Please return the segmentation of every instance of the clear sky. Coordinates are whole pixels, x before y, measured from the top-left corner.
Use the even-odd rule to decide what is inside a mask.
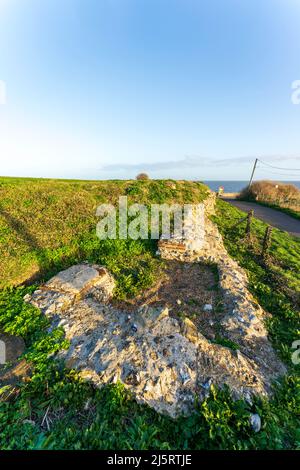
[[[6,88],[6,102],[0,105],[0,175],[90,178],[101,179],[134,177],[141,170],[147,171],[153,178],[230,179],[247,179],[256,156],[276,166],[300,169],[300,106],[291,103],[292,82],[300,79],[300,0],[0,0],[0,79]],[[300,179],[300,172],[288,171],[283,179]],[[261,169],[257,176],[278,178]]]

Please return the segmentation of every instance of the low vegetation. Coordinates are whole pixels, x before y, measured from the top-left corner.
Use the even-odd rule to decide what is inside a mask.
[[[243,200],[254,201],[283,211],[292,216],[300,219],[300,190],[295,185],[291,184],[278,183],[273,181],[256,181],[249,187],[244,188],[241,192],[238,198]]]
[[[114,244],[100,244],[96,234],[96,226],[97,222],[96,209],[99,204],[110,203],[117,207],[119,196],[128,196],[128,203],[137,202],[143,204],[185,202],[201,201],[207,196],[207,189],[203,184],[184,181],[141,180],[137,181],[82,181],[11,178],[0,178],[0,248],[2,256],[0,260],[0,288],[9,285],[17,285],[25,282],[40,280],[81,260],[94,258],[107,251],[105,247],[113,254]],[[124,264],[130,262],[130,253],[125,257]],[[124,241],[123,257],[127,245]]]
[[[149,178],[148,174],[144,173],[139,173],[136,177],[137,180],[149,180]]]
[[[291,348],[292,342],[300,338],[300,321],[299,317],[300,301],[300,239],[292,237],[288,234],[277,229],[273,230],[269,255],[265,260],[261,256],[261,248],[266,226],[266,224],[256,219],[252,220],[251,241],[247,241],[245,234],[245,228],[246,220],[243,224],[235,225],[245,215],[240,210],[223,201],[217,200],[217,214],[214,218],[224,239],[225,245],[230,255],[247,271],[249,279],[249,289],[258,300],[264,309],[273,314],[268,321],[268,329],[275,346],[286,362],[291,366]]]
[[[250,289],[265,309],[272,313],[267,325],[273,342],[289,368],[287,376],[274,386],[274,396],[269,400],[255,397],[252,404],[242,401],[233,401],[228,390],[217,390],[212,387],[208,398],[201,403],[195,403],[195,414],[188,418],[173,420],[155,413],[152,409],[137,404],[119,383],[98,390],[82,381],[74,371],[68,371],[54,357],[57,351],[68,346],[60,328],[49,333],[48,322],[37,309],[23,302],[23,296],[35,289],[35,285],[16,286],[34,273],[39,282],[65,267],[82,260],[105,264],[117,279],[117,298],[124,299],[132,297],[151,285],[160,269],[160,261],[155,255],[155,244],[147,240],[121,240],[100,242],[95,235],[95,207],[106,200],[116,202],[120,194],[128,194],[132,201],[169,202],[200,202],[208,192],[202,184],[183,182],[137,181],[125,182],[76,182],[24,180],[1,180],[0,191],[1,210],[0,241],[5,254],[1,259],[0,329],[8,333],[21,335],[27,343],[25,357],[32,365],[32,376],[10,393],[6,386],[0,389],[0,449],[275,449],[300,448],[299,420],[300,406],[299,367],[291,363],[291,343],[299,337],[300,241],[278,231],[274,232],[269,262],[261,262],[257,248],[265,227],[262,222],[254,221],[253,239],[250,245],[243,241],[244,227],[237,227],[233,232],[231,228],[242,212],[219,200],[217,214],[214,218],[222,233],[229,252],[249,273]],[[249,423],[250,412],[260,414],[263,426],[259,433],[254,433]],[[234,343],[225,346],[236,348]],[[216,338],[222,343],[224,338]]]

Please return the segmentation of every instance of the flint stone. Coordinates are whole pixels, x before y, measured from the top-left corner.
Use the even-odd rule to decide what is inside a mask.
[[[250,417],[250,423],[251,427],[255,433],[259,432],[261,428],[261,419],[259,415],[257,414],[251,414]]]
[[[205,312],[209,312],[213,310],[213,306],[210,304],[205,304],[203,308],[203,309]]]

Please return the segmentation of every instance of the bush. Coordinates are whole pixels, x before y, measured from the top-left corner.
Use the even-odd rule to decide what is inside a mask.
[[[136,178],[138,180],[148,180],[150,179],[148,175],[145,173],[141,173],[137,175]]]
[[[297,187],[292,184],[287,184],[274,182],[274,181],[263,180],[255,182],[249,187],[244,188],[239,195],[239,199],[255,200],[256,201],[264,202],[281,206],[300,206],[300,191]]]

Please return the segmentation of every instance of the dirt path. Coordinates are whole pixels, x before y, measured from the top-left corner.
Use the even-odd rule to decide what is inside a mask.
[[[284,213],[274,209],[268,207],[262,206],[253,202],[248,202],[240,201],[233,199],[226,199],[226,203],[227,202],[243,211],[247,212],[252,209],[254,210],[254,216],[258,219],[262,220],[267,223],[279,229],[286,231],[292,235],[296,237],[300,237],[300,221]]]

